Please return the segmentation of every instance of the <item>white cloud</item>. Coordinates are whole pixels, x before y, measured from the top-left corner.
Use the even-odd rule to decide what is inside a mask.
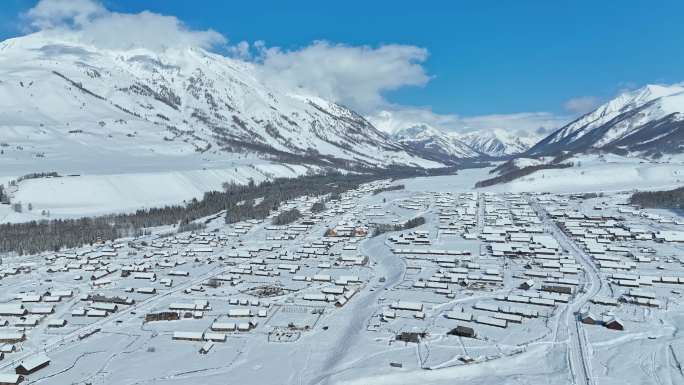
[[[596,97],[592,96],[582,96],[580,97],[572,98],[565,102],[563,106],[568,111],[573,113],[582,115],[587,113],[595,109],[600,103],[600,99]]]
[[[426,49],[408,45],[383,45],[376,48],[365,46],[351,46],[323,41],[317,41],[299,50],[283,50],[277,47],[271,48],[259,47],[256,59],[261,72],[266,83],[286,88],[296,89],[347,105],[362,112],[367,112],[388,104],[383,96],[383,92],[407,86],[423,86],[430,80],[422,64],[427,59],[428,53]]]
[[[232,57],[243,60],[251,60],[252,58],[250,49],[250,45],[247,41],[242,41],[234,45],[227,47],[228,54]]]
[[[93,44],[101,48],[116,49],[147,48],[153,50],[163,50],[170,47],[194,46],[207,48],[226,43],[226,39],[220,34],[214,30],[195,31],[188,28],[178,19],[173,16],[167,16],[147,11],[136,14],[117,13],[109,11],[99,3],[93,0],[40,0],[36,6],[28,11],[25,16],[31,27],[37,30],[49,31],[53,33],[63,33],[76,38],[82,42]]]
[[[497,114],[468,117],[463,119],[465,124],[464,129],[466,132],[470,131],[503,129],[521,136],[534,136],[545,135],[567,123],[570,119],[566,116],[559,116],[549,112],[522,112],[511,114]]]
[[[548,112],[529,112],[510,114],[499,114],[464,117],[453,114],[438,114],[426,108],[419,108],[395,106],[392,110],[383,110],[368,116],[369,120],[377,127],[383,131],[390,133],[395,132],[401,129],[421,124],[426,124],[439,129],[464,134],[475,131],[492,132],[498,130],[503,130],[524,137],[538,138],[547,134],[553,130],[560,127],[569,121],[569,117],[555,115]]]
[[[91,0],[41,0],[32,8],[28,11],[26,15],[33,27],[40,29],[52,29],[60,27],[69,26],[75,27],[84,25],[94,18],[100,16],[108,14],[108,11],[100,4]]]

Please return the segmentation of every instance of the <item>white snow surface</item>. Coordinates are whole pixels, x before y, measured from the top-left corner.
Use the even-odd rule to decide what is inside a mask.
[[[309,171],[316,172],[317,168],[298,165],[278,164],[255,161],[255,163],[228,168],[220,168],[193,170],[163,171],[134,173],[67,176],[55,178],[43,178],[23,180],[16,189],[9,188],[13,203],[22,203],[23,209],[21,213],[14,212],[8,205],[0,205],[0,223],[47,219],[42,210],[48,211],[51,218],[73,218],[135,211],[139,209],[178,204],[195,198],[200,199],[206,191],[221,191],[223,183],[247,184],[251,179],[257,183],[269,179],[280,177],[292,178],[304,175]],[[27,210],[29,202],[32,207],[31,211]]]
[[[681,161],[663,162],[657,162],[631,157],[608,154],[603,156],[591,155],[581,155],[575,156],[565,161],[574,163],[574,167],[562,169],[551,169],[541,170],[508,183],[490,187],[495,191],[524,192],[559,192],[616,191],[674,188],[681,186],[684,181],[684,165]]]
[[[440,191],[463,191],[464,187],[479,191],[502,192],[542,192],[561,193],[602,192],[641,190],[659,190],[680,187],[684,182],[684,159],[676,157],[667,162],[658,162],[615,155],[578,155],[563,162],[574,162],[574,167],[562,169],[547,169],[538,171],[510,182],[477,189],[473,189],[474,183],[493,177],[489,172],[492,168],[468,169],[459,171],[458,176],[443,176],[427,178],[417,178],[406,180],[406,189],[419,191],[426,182]],[[544,163],[533,159],[515,160],[528,165]],[[545,158],[546,162],[552,158]]]

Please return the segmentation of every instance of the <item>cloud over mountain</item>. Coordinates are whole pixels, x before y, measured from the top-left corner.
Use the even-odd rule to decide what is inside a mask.
[[[424,86],[430,79],[422,64],[428,57],[428,50],[415,46],[390,44],[377,47],[336,44],[325,41],[317,41],[299,50],[283,50],[277,47],[262,49],[260,60],[264,76],[267,81],[314,93],[324,98],[340,102],[365,112],[388,104],[383,96],[383,92],[407,86]]]
[[[24,15],[28,29],[47,31],[60,34],[83,43],[89,43],[100,48],[125,50],[136,48],[145,48],[153,50],[161,50],[171,47],[195,46],[205,48],[209,48],[226,43],[226,38],[214,30],[192,30],[174,16],[168,16],[148,11],[144,11],[136,14],[111,12],[100,3],[92,0],[41,0]]]

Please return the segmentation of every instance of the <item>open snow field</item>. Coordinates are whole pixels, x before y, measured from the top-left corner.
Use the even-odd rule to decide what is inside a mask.
[[[311,215],[309,209],[316,199],[301,198],[283,205],[280,210],[296,207],[306,215],[291,226],[272,226],[268,220],[225,225],[222,218],[211,219],[203,232],[177,234],[170,228],[160,228],[145,237],[33,256],[4,256],[0,282],[0,346],[4,353],[0,373],[12,372],[19,363],[46,356],[50,365],[27,376],[26,383],[45,384],[221,384],[234,381],[247,384],[452,384],[456,381],[477,384],[681,384],[684,340],[678,333],[684,322],[684,244],[662,235],[684,231],[684,221],[678,214],[660,210],[642,211],[626,205],[627,192],[599,195],[472,192],[473,183],[488,170],[465,170],[457,176],[396,181],[407,189],[373,194],[373,190],[389,183],[379,181],[343,195],[342,200],[328,202],[325,212]],[[363,232],[375,223],[398,223],[421,215],[427,222],[414,229],[367,237]],[[334,229],[337,236],[324,237],[325,229]]]
[[[280,164],[254,159],[238,159],[228,162],[194,157],[182,158],[160,158],[156,156],[145,160],[134,158],[121,162],[101,162],[83,169],[72,168],[67,162],[45,165],[41,171],[58,171],[64,178],[42,178],[25,180],[8,189],[14,202],[22,202],[23,211],[19,214],[6,205],[0,205],[0,222],[13,222],[46,219],[45,211],[53,218],[69,218],[135,211],[139,209],[180,203],[195,198],[201,198],[206,191],[219,190],[224,182],[247,183],[251,179],[258,182],[275,177],[296,177],[318,169],[311,166]],[[510,192],[548,192],[625,191],[636,189],[660,189],[680,186],[684,180],[684,164],[681,159],[670,159],[667,163],[645,162],[638,159],[615,156],[583,156],[571,159],[577,166],[566,169],[543,170],[505,184],[491,186],[477,191]],[[435,191],[471,191],[476,182],[494,176],[489,173],[491,168],[461,170],[456,176],[444,176],[429,179]],[[17,169],[7,168],[0,177],[0,184],[7,186],[7,182],[22,175]],[[408,190],[424,190],[425,178],[415,178],[406,182]],[[29,202],[33,209],[27,210]]]
[[[590,155],[572,157],[568,162],[574,162],[575,166],[570,168],[541,170],[508,183],[477,189],[477,191],[508,192],[547,192],[560,193],[613,191],[652,190],[675,188],[684,184],[684,161],[681,157],[669,159],[665,162],[656,162],[614,155],[606,155],[601,157]],[[475,182],[497,176],[489,173],[491,167],[482,169],[468,169],[460,171],[458,176],[443,176],[430,179],[432,187],[436,191],[463,191],[474,188]],[[425,178],[416,178],[406,182],[407,188],[421,190],[426,182]],[[521,161],[520,167],[531,164]]]
[[[644,190],[675,188],[681,186],[684,182],[684,162],[680,159],[662,163],[612,155],[607,155],[603,157],[589,156],[577,156],[568,160],[576,163],[574,168],[542,170],[502,186],[495,191],[527,192],[582,192],[621,191],[637,189]]]
[[[178,204],[194,198],[201,198],[205,192],[221,190],[223,183],[247,184],[251,179],[256,183],[277,177],[294,178],[305,174],[313,167],[252,161],[248,163],[236,162],[230,167],[194,169],[181,168],[177,171],[156,171],[114,174],[97,174],[21,180],[17,187],[8,187],[13,203],[22,202],[23,209],[20,214],[7,205],[0,205],[0,222],[12,222],[47,219],[44,211],[49,212],[49,218],[71,218],[125,212],[132,212],[139,209]],[[30,202],[32,210],[27,209]],[[7,176],[5,180],[13,179]]]

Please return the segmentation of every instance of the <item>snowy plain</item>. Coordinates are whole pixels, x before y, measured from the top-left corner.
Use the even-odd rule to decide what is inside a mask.
[[[141,209],[181,204],[194,198],[200,199],[206,191],[221,191],[223,183],[247,184],[251,179],[256,183],[279,177],[292,178],[304,175],[309,171],[316,172],[317,168],[313,166],[279,164],[256,160],[250,160],[243,162],[234,162],[231,168],[208,168],[191,170],[138,172],[118,174],[85,175],[30,179],[19,182],[17,187],[8,189],[14,203],[21,202],[24,206],[21,213],[14,212],[9,206],[3,205],[0,209],[0,222],[12,222],[47,219],[41,212],[48,211],[50,218],[70,218],[131,212]],[[29,202],[32,206],[32,211],[27,209]]]
[[[33,209],[30,213],[25,207],[22,213],[13,212],[9,206],[0,206],[0,222],[12,222],[45,219],[42,210],[49,211],[51,218],[69,218],[127,212],[158,206],[177,204],[195,198],[201,198],[206,191],[219,190],[224,182],[244,184],[251,180],[258,182],[275,177],[295,177],[320,170],[314,166],[279,164],[253,158],[236,159],[231,161],[203,159],[194,156],[186,158],[151,157],[146,160],[126,158],[120,162],[95,162],[77,170],[71,167],[71,163],[52,163],[44,167],[45,171],[57,171],[65,177],[59,178],[41,178],[22,181],[15,189],[10,189],[13,202],[31,203]],[[679,156],[660,162],[613,155],[580,155],[567,160],[575,163],[573,168],[542,170],[510,182],[476,190],[498,192],[552,192],[556,193],[646,190],[679,187],[684,179],[684,162]],[[436,177],[440,191],[474,191],[475,182],[492,177],[490,168],[460,170],[456,176]],[[26,170],[12,171],[12,167],[6,167],[0,174],[0,183],[6,183]],[[415,185],[420,190],[425,178],[415,178],[407,182],[408,189]],[[522,166],[538,163],[522,159],[518,163]],[[78,176],[65,176],[76,172]]]

